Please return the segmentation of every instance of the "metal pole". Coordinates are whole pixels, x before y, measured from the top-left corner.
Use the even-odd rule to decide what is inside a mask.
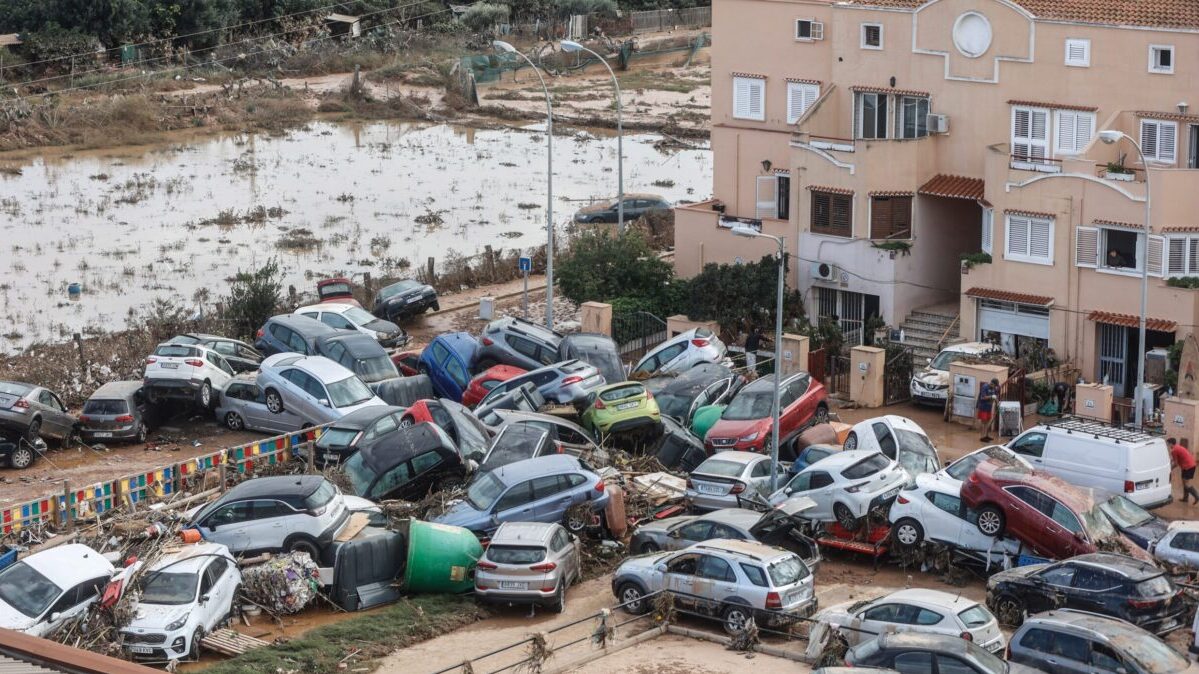
[[[618,132],[618,231],[623,232],[625,225],[624,213],[623,164],[623,133],[622,110],[622,97],[618,79],[606,59],[591,49],[579,45],[580,50],[585,51],[594,56],[605,66],[611,76],[615,89],[615,96]]]
[[[1140,144],[1125,135],[1137,150],[1145,170],[1145,225],[1143,235],[1143,260],[1141,272],[1141,299],[1139,320],[1138,365],[1136,392],[1134,396],[1135,408],[1134,418],[1136,427],[1141,430],[1144,426],[1144,414],[1142,398],[1145,378],[1146,336],[1147,303],[1148,289],[1149,239],[1151,229],[1151,192],[1149,167]],[[1162,263],[1165,264],[1166,251],[1162,250]]]
[[[527,269],[522,272],[523,280],[523,293],[522,306],[523,316],[526,321],[528,318],[528,271]]]
[[[515,51],[519,56],[531,66],[540,81],[546,100],[547,116],[547,224],[546,301],[546,324],[549,329],[553,330],[553,289],[554,285],[553,268],[554,243],[553,199],[552,176],[553,172],[552,163],[553,147],[552,143],[553,131],[552,102],[551,96],[545,81],[536,65],[523,52]]]
[[[785,237],[769,237],[775,239],[779,247],[778,275],[776,307],[774,365],[773,420],[771,450],[771,466],[770,481],[772,494],[778,487],[778,477],[780,442],[779,434],[780,424],[780,393],[782,377],[781,364],[784,289],[785,283]]]

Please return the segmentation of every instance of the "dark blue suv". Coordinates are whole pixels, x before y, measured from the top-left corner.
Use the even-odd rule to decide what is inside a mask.
[[[438,336],[421,353],[420,366],[427,374],[438,397],[460,402],[463,394],[470,382],[472,369],[476,361],[479,345],[474,336],[466,332],[454,332]]]

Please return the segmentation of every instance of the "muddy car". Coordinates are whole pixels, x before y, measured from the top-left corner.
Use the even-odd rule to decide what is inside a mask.
[[[142,381],[120,381],[105,383],[88,398],[79,417],[81,438],[87,443],[117,441],[144,443],[147,439],[150,423],[150,409],[144,393]]]
[[[439,311],[440,307],[437,293],[433,287],[415,280],[408,279],[399,281],[380,289],[376,296],[372,311],[375,316],[388,321],[396,321],[403,318],[422,314],[429,310]]]
[[[46,388],[21,382],[0,381],[0,428],[6,428],[20,433],[32,441],[40,437],[58,438],[66,444],[76,435],[79,422],[77,418],[69,412],[58,396]]]
[[[349,279],[339,277],[317,281],[316,288],[319,302],[328,303],[351,304],[355,306],[362,306],[353,295],[353,284]]]

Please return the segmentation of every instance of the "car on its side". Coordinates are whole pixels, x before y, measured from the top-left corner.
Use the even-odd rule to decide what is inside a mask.
[[[715,539],[695,544],[680,551],[662,552],[627,558],[614,572],[612,583],[613,594],[627,612],[634,614],[646,613],[651,607],[647,595],[663,591],[672,593],[676,604],[686,610],[718,617],[727,633],[735,635],[744,630],[751,619],[759,625],[770,627],[784,626],[810,616],[817,608],[813,573],[799,556],[783,549],[751,541]]]
[[[586,398],[586,407],[580,418],[581,423],[599,437],[625,433],[644,433],[656,437],[661,425],[659,407],[655,398],[641,382],[626,381],[621,383],[611,384],[592,390]]]
[[[977,527],[978,512],[965,506],[960,497],[960,483],[937,474],[922,474],[916,476],[914,484],[899,492],[888,513],[888,518],[891,523],[891,538],[900,550],[912,550],[929,541],[987,555],[987,560],[1001,563],[1003,555],[1013,560],[1020,551],[1020,542],[1011,538],[997,538],[983,534]]]
[[[366,447],[349,457],[343,465],[343,470],[357,496],[373,500],[395,499],[418,500],[430,493],[452,490],[462,485],[473,468],[470,462],[444,430],[434,424],[425,422],[401,429],[390,443]]]
[[[216,419],[233,431],[250,430],[277,434],[290,433],[312,424],[288,410],[273,413],[268,409],[265,394],[258,384],[256,374],[244,373],[232,378],[221,391],[218,404],[214,412]]]
[[[490,427],[497,427],[503,423],[498,413],[505,410],[536,413],[545,405],[545,400],[533,383],[526,383],[492,399],[484,401],[474,408],[473,413],[480,421]]]
[[[956,674],[1044,674],[1041,670],[1016,663],[1007,662],[977,645],[958,636],[912,632],[886,632],[873,639],[864,642],[850,649],[845,656],[845,663],[855,672],[872,667],[892,668],[905,674],[925,673]]]
[[[612,338],[603,334],[589,333],[571,333],[562,336],[558,349],[558,361],[576,359],[587,363],[596,367],[608,382],[624,381],[627,377],[627,368],[621,358],[618,346]]]
[[[391,360],[396,366],[402,376],[407,377],[415,376],[421,373],[420,365],[423,349],[417,350],[393,351],[391,355]]]
[[[1140,548],[1146,550],[1153,550],[1155,544],[1165,536],[1172,524],[1141,507],[1121,494],[1111,494],[1097,499],[1099,508],[1117,530]],[[1199,545],[1199,537],[1195,541]]]
[[[479,462],[479,470],[488,471],[525,459],[553,454],[563,454],[562,448],[551,439],[548,431],[531,425],[516,424],[503,427],[494,438]]]
[[[897,462],[912,478],[922,474],[935,473],[941,469],[941,463],[936,449],[926,432],[913,420],[897,415],[885,415],[865,420],[855,424],[847,436],[844,445],[845,449],[864,449],[878,451]]]
[[[1194,674],[1199,672],[1199,666],[1155,635],[1125,621],[1084,611],[1057,609],[1029,616],[1011,638],[1007,660],[1050,672],[1089,674]]]
[[[128,624],[121,629],[121,644],[125,652],[135,659],[162,662],[199,659],[200,640],[220,627],[235,611],[242,579],[237,562],[224,545],[202,542],[163,555],[142,573],[143,582],[136,613]]]
[[[478,344],[473,335],[466,332],[452,332],[439,335],[421,352],[419,369],[429,376],[434,390],[439,397],[459,402],[470,382],[478,351]]]
[[[507,365],[496,365],[474,376],[463,393],[461,400],[462,404],[468,407],[473,407],[480,403],[496,386],[515,377],[527,374],[525,369]]]
[[[661,374],[684,372],[701,363],[713,363],[729,365],[726,346],[710,329],[700,327],[689,330],[667,340],[649,351],[631,370],[630,376],[634,378],[643,378]]]
[[[603,466],[608,464],[608,452],[581,426],[559,415],[510,410],[495,410],[494,413],[501,422],[500,429],[510,425],[530,425],[544,430],[548,433],[551,440],[560,445],[565,453],[582,458],[594,466]]]
[[[376,294],[372,312],[376,316],[390,321],[394,321],[424,313],[430,309],[437,311],[441,310],[436,290],[431,286],[412,279],[405,279],[383,287]]]
[[[43,637],[51,633],[67,621],[83,613],[101,594],[116,572],[112,564],[101,554],[88,546],[77,543],[68,543],[26,556],[0,570],[0,627],[38,637]]]
[[[344,332],[333,328],[311,317],[292,314],[283,314],[272,317],[256,332],[254,347],[266,356],[276,355],[282,353],[298,353],[304,355],[314,355],[318,354],[316,343],[319,338]]]
[[[404,408],[395,406],[372,406],[359,409],[342,417],[323,429],[320,436],[315,442],[313,451],[315,464],[322,468],[332,465],[340,465],[357,452],[368,447],[394,447]]]
[[[761,498],[770,493],[771,460],[769,456],[752,452],[726,451],[712,455],[691,472],[687,480],[684,500],[692,510],[701,511],[740,507],[743,500],[753,501],[755,497]]]
[[[255,382],[263,391],[268,410],[274,414],[287,410],[313,425],[328,423],[363,407],[387,405],[368,386],[351,371],[322,356],[304,356],[293,353],[284,353],[269,357],[263,362]]]
[[[85,403],[79,417],[79,432],[83,441],[89,443],[104,441],[122,441],[144,443],[148,436],[150,422],[150,407],[144,394],[143,381],[115,381],[104,384],[91,395]]]
[[[151,356],[145,358],[144,391],[151,404],[166,399],[193,401],[195,405],[205,410],[212,410],[217,402],[217,393],[236,373],[223,357],[214,350],[199,345],[159,344]]]
[[[661,419],[663,432],[657,441],[645,450],[647,455],[654,456],[663,467],[670,471],[688,473],[692,472],[708,458],[702,439],[671,417],[666,416]]]
[[[373,338],[361,333],[345,331],[339,334],[325,336],[318,339],[316,345],[317,354],[323,356],[349,370],[365,383],[373,387],[382,382],[400,377],[399,373],[386,350]]]
[[[174,337],[166,343],[171,344],[198,345],[206,347],[215,351],[222,356],[236,373],[255,371],[265,356],[250,345],[239,340],[203,333],[185,333]]]
[[[561,522],[574,534],[584,530],[593,522],[577,515],[576,505],[587,504],[595,517],[602,513],[609,500],[605,482],[586,464],[571,455],[554,454],[515,462],[493,471],[477,473],[467,486],[465,498],[451,506],[445,513],[431,519],[435,522],[467,528],[479,535],[490,535],[501,523],[512,521]]]
[[[305,316],[318,320],[333,328],[341,330],[357,331],[378,342],[381,346],[389,348],[401,347],[408,342],[408,336],[405,331],[393,322],[378,318],[355,304],[323,302],[322,303],[299,308],[294,311],[296,315]]]
[[[1007,644],[997,619],[984,605],[960,595],[933,589],[910,588],[869,599],[847,602],[822,610],[813,617],[816,621],[838,627],[841,635],[851,647],[872,639],[876,635],[889,631],[911,632],[952,636],[965,639],[994,654],[1002,654]]]
[[[776,505],[796,496],[807,496],[817,503],[805,516],[813,521],[836,522],[848,531],[856,531],[861,527],[862,521],[871,511],[886,508],[895,500],[907,480],[907,475],[895,461],[877,452],[866,450],[844,450],[815,463],[794,476],[777,491],[770,495],[769,502]]]
[[[1199,570],[1199,522],[1192,521],[1177,521],[1169,523],[1167,531],[1149,547],[1155,559],[1164,564],[1182,568],[1193,571]]]
[[[330,303],[349,304],[357,306],[362,306],[354,296],[352,283],[348,278],[337,277],[319,280],[316,284],[317,295],[321,303]]]
[[[484,454],[492,436],[490,429],[463,405],[444,399],[423,399],[416,402],[405,410],[401,416],[400,426],[405,427],[431,421],[445,431],[458,448],[463,457],[478,459]]]
[[[772,436],[775,375],[768,375],[748,384],[738,392],[706,435],[705,444],[711,453],[728,450],[766,452]],[[825,387],[804,371],[784,377],[779,385],[780,420],[779,437],[780,447],[809,425],[828,421],[829,409]]]
[[[947,401],[950,382],[949,368],[951,364],[960,360],[1002,354],[1000,346],[985,342],[973,342],[950,345],[941,350],[935,357],[929,360],[927,366],[913,373],[910,383],[910,393],[913,400],[918,403],[943,407]]]
[[[623,216],[626,223],[631,222],[650,212],[665,212],[672,209],[671,203],[659,195],[647,193],[625,193],[623,197]],[[621,201],[619,197],[615,199],[604,200],[587,206],[576,212],[574,219],[577,223],[617,223],[621,213]]]
[[[517,317],[505,317],[491,321],[479,335],[478,368],[482,370],[500,364],[512,365],[530,371],[559,362],[559,349],[563,335],[545,327]]]
[[[590,393],[605,385],[606,381],[594,366],[578,360],[568,360],[539,368],[497,384],[479,404],[484,405],[498,397],[526,383],[533,383],[545,399],[560,404],[584,404]]]
[[[505,522],[496,530],[475,570],[474,596],[481,602],[495,604],[530,604],[547,606],[557,613],[565,612],[567,588],[581,579],[582,554],[579,539],[557,523]]]
[[[1190,617],[1188,601],[1180,589],[1162,569],[1152,563],[1124,555],[1103,552],[1080,555],[1057,563],[1025,565],[994,574],[987,580],[987,605],[1006,623],[1019,626],[1025,615],[1058,608],[1079,609],[1119,618],[1156,634],[1163,635],[1185,626]]]
[[[684,424],[690,424],[695,413],[702,406],[727,404],[745,383],[745,378],[723,365],[715,363],[701,363],[679,374],[651,377],[643,382],[646,388],[655,396],[662,414],[674,417]]]

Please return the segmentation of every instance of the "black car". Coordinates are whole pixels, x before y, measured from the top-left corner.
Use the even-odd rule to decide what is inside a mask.
[[[392,499],[419,500],[431,491],[441,491],[464,483],[468,471],[466,461],[449,435],[435,424],[426,422],[403,428],[388,444],[365,447],[347,460],[343,467],[356,495],[373,500]]]
[[[660,211],[669,211],[673,206],[660,195],[650,194],[629,193],[624,195],[624,205],[623,212],[625,223],[634,220],[649,212]],[[618,222],[620,213],[619,209],[620,199],[613,200],[596,203],[579,210],[575,216],[575,222],[582,223],[613,223]]]
[[[430,309],[436,311],[440,309],[439,302],[435,289],[431,286],[412,279],[405,279],[381,288],[376,295],[372,313],[382,319],[392,321],[421,314]]]
[[[1021,624],[1024,615],[1060,608],[1076,609],[1119,618],[1160,635],[1184,626],[1187,616],[1187,604],[1179,589],[1164,571],[1151,563],[1124,555],[1100,552],[1077,556],[1057,563],[1023,566],[996,573],[987,582],[987,605],[1002,621],[1015,625]]]
[[[675,376],[656,376],[643,381],[644,386],[653,394],[662,415],[673,417],[686,425],[690,424],[693,415],[700,406],[725,404],[732,399],[745,383],[745,378],[721,364],[711,363],[701,363]]]
[[[400,426],[406,427],[429,421],[441,428],[457,446],[464,458],[479,458],[484,455],[489,444],[491,434],[486,425],[482,422],[467,408],[459,403],[445,399],[425,399],[414,404],[402,415]]]
[[[855,668],[866,667],[890,668],[901,672],[939,674],[1043,674],[1041,670],[1015,663],[1008,663],[977,645],[958,636],[917,632],[885,632],[874,639],[864,642],[846,652],[845,663]]]
[[[46,444],[40,437],[31,441],[22,434],[0,431],[0,466],[6,466],[16,469],[24,469],[30,467],[36,460],[39,454],[44,454],[47,450]]]
[[[670,471],[690,473],[708,458],[704,445],[703,440],[673,418],[665,415],[661,417],[663,433],[654,446],[649,450],[648,454],[654,456],[663,467]]]
[[[1104,500],[1097,500],[1099,508],[1115,528],[1141,548],[1147,550],[1167,533],[1168,523],[1120,494],[1114,494]]]
[[[494,399],[480,404],[473,410],[473,414],[483,423],[493,427],[498,426],[504,422],[498,415],[493,414],[493,410],[510,410],[530,412],[538,412],[545,404],[545,400],[534,383],[529,382]]]
[[[361,332],[351,332],[338,330],[331,334],[318,337],[315,343],[317,354],[327,358],[350,370],[369,386],[373,386],[381,382],[400,377],[398,370],[387,352],[377,340]]]
[[[266,356],[290,352],[306,355],[317,355],[317,340],[323,337],[349,333],[349,331],[335,329],[318,320],[309,317],[292,314],[285,314],[272,317],[256,333],[255,347]]]
[[[627,372],[616,344],[613,339],[605,335],[594,333],[574,333],[563,336],[558,347],[559,361],[575,359],[585,362],[597,368],[608,383],[618,383],[627,379]]]
[[[399,431],[401,418],[404,408],[395,406],[371,406],[356,410],[342,417],[324,429],[314,448],[314,461],[317,466],[322,467],[344,463],[352,455],[366,447],[387,446]]]
[[[511,424],[504,427],[492,441],[480,463],[480,469],[484,471],[492,470],[517,461],[555,453],[562,453],[562,447],[554,442],[546,429],[529,424]]]
[[[207,347],[219,353],[236,372],[249,372],[257,370],[265,356],[252,346],[238,340],[214,335],[199,333],[185,333],[168,340],[167,344],[199,345]]]

